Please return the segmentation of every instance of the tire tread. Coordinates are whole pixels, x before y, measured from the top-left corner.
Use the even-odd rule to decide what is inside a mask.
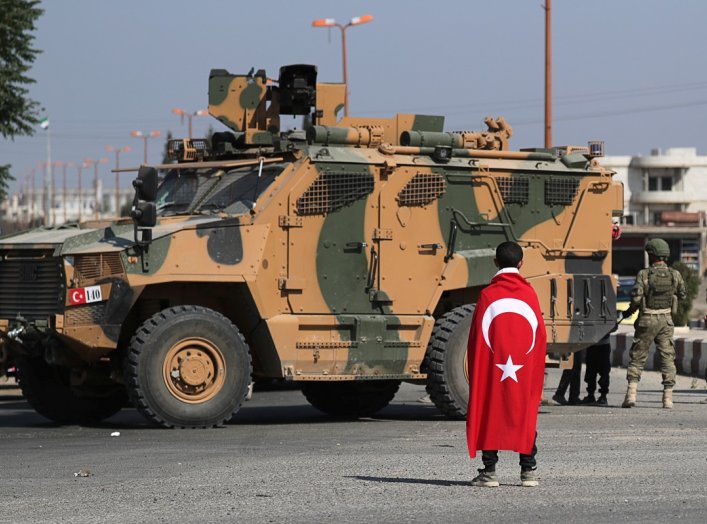
[[[432,333],[423,365],[428,375],[426,385],[426,390],[432,401],[446,417],[457,420],[461,420],[466,418],[467,407],[459,404],[452,395],[446,379],[445,367],[449,339],[462,321],[473,314],[475,305],[467,304],[454,308],[440,317],[436,322]]]
[[[238,402],[231,414],[210,425],[175,425],[157,414],[149,405],[144,396],[142,388],[137,379],[140,356],[143,352],[148,350],[147,345],[153,331],[163,323],[184,313],[200,313],[212,316],[231,325],[246,348],[247,346],[245,339],[241,333],[231,321],[219,312],[202,306],[183,305],[168,308],[157,313],[143,323],[133,335],[128,346],[128,353],[126,359],[125,379],[130,400],[139,412],[154,424],[167,428],[203,428],[220,426],[230,419],[243,403],[245,397]],[[252,358],[248,350],[248,376],[252,376]]]

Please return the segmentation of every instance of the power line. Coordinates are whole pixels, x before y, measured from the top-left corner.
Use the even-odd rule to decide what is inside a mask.
[[[560,96],[554,98],[557,105],[566,105],[572,103],[594,102],[608,100],[617,100],[629,98],[642,97],[681,92],[707,89],[707,82],[693,82],[691,83],[659,86],[640,88],[631,88],[583,94],[575,94]],[[481,102],[467,105],[419,106],[412,108],[405,108],[405,112],[412,112],[438,110],[452,110],[458,113],[488,110],[494,106],[501,106],[504,110],[530,108],[542,106],[545,101],[541,98],[530,98],[506,101],[490,102]],[[395,112],[403,112],[399,110],[388,110],[366,110],[356,111],[360,114],[375,114]]]

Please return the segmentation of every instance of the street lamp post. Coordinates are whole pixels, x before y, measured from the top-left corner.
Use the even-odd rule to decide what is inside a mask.
[[[119,157],[120,159],[120,153],[124,152],[126,153],[131,151],[131,146],[125,146],[121,148],[108,145],[106,145],[104,149],[108,152],[115,152],[116,161],[115,164],[116,171],[115,174],[115,201],[116,217],[120,219],[120,174],[119,170],[120,166]]]
[[[343,82],[345,86],[344,97],[344,116],[348,116],[348,90],[347,67],[346,35],[346,31],[349,27],[366,23],[373,21],[373,15],[361,15],[363,16],[354,17],[345,25],[338,23],[333,18],[317,19],[312,22],[312,27],[337,27],[341,30],[342,50]]]
[[[51,185],[51,200],[50,204],[51,210],[51,222],[52,226],[56,226],[56,210],[55,203],[56,197],[55,184],[54,167],[62,167],[65,173],[65,163],[59,160],[53,162],[52,168]]]
[[[78,175],[78,201],[77,222],[80,223],[82,218],[82,204],[83,206],[82,197],[82,172],[84,167],[89,167],[85,161],[77,163]]]
[[[144,164],[147,164],[148,160],[148,155],[147,157],[148,149],[148,139],[152,137],[158,137],[161,135],[160,131],[152,131],[148,133],[144,133],[141,131],[131,131],[130,135],[133,137],[142,138],[144,142]]]
[[[57,162],[48,161],[49,183],[46,199],[46,205],[45,226],[55,226],[55,212],[53,203],[55,191],[54,168],[58,165]]]
[[[172,113],[180,116],[182,120],[186,117],[188,120],[188,136],[190,140],[192,137],[192,118],[195,116],[206,116],[209,114],[207,110],[202,109],[191,113],[184,110],[180,108],[173,108]]]
[[[35,195],[36,186],[35,185],[35,181],[36,169],[33,168],[26,176],[28,183],[26,200],[27,206],[27,215],[28,223],[30,228],[34,227],[34,217]]]
[[[94,168],[94,195],[95,197],[94,214],[96,220],[100,219],[101,203],[101,196],[99,191],[98,174],[98,165],[108,163],[108,158],[104,157],[95,160],[89,158],[85,159],[85,163],[89,168],[92,164]]]
[[[66,174],[67,168],[72,167],[76,167],[76,164],[72,161],[63,164],[62,181],[62,190],[63,222],[65,225],[68,221],[67,212],[67,179]]]
[[[42,206],[43,212],[42,223],[44,227],[49,227],[51,224],[51,216],[52,210],[51,205],[51,201],[53,190],[53,174],[54,164],[49,160],[42,161],[42,168],[44,169],[45,173],[42,198]]]

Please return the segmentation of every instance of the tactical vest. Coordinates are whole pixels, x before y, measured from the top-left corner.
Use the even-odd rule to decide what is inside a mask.
[[[672,307],[673,296],[676,291],[676,285],[674,277],[671,270],[666,266],[661,265],[659,266],[651,266],[648,270],[647,280],[648,282],[648,288],[645,295],[645,307],[652,309],[663,309]]]

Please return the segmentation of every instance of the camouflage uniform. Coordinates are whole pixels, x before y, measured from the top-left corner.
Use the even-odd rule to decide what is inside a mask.
[[[659,355],[663,386],[670,389],[674,386],[676,373],[674,339],[673,341],[674,325],[671,312],[673,296],[681,300],[686,299],[686,288],[682,277],[679,272],[667,266],[664,261],[660,260],[638,273],[632,293],[631,305],[627,313],[639,309],[639,316],[635,324],[634,341],[629,354],[630,360],[627,372],[628,383],[639,382],[647,358],[650,345],[654,341]],[[655,281],[662,282],[656,286]]]

